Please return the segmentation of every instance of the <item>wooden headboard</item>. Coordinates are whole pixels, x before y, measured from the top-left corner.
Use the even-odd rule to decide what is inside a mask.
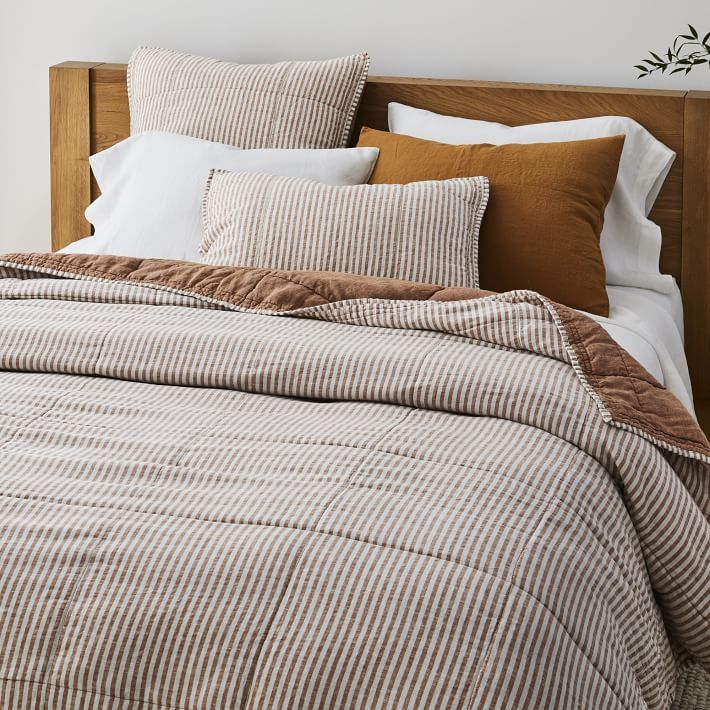
[[[686,348],[696,399],[710,399],[710,92],[689,92],[481,82],[390,77],[372,77],[368,80],[356,123],[356,133],[362,125],[387,130],[387,105],[391,100],[441,113],[514,125],[606,115],[623,115],[637,120],[678,155],[651,215],[663,230],[662,270],[675,276],[682,288],[685,312]],[[67,62],[50,68],[50,119],[52,198],[52,249],[56,249],[91,233],[83,211],[99,192],[90,174],[89,156],[129,136],[129,120],[125,65],[78,62]]]

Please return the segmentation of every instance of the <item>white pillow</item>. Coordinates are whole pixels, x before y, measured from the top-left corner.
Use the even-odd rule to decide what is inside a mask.
[[[607,284],[642,287],[670,294],[674,283],[672,277],[660,274],[661,229],[647,218],[676,155],[638,123],[629,118],[610,116],[511,127],[496,123],[445,116],[395,103],[389,103],[389,127],[391,132],[451,144],[467,144],[488,143],[497,145],[559,142],[604,137],[624,134],[626,138],[621,158],[617,182],[605,212],[605,221],[601,237],[601,248],[606,268]]]
[[[186,136],[160,132],[146,132],[127,139],[91,157],[90,162],[102,195],[86,209],[86,219],[95,226],[95,234],[87,241],[82,240],[64,250],[76,253],[80,250],[102,254],[200,261],[198,248],[202,238],[201,204],[209,172],[213,168],[307,178],[332,185],[355,185],[367,182],[376,162],[378,150],[373,148],[329,149],[267,149],[247,150]]]
[[[58,250],[58,253],[74,253],[97,254],[108,253],[100,248],[100,242],[93,236],[89,236],[77,240]]]

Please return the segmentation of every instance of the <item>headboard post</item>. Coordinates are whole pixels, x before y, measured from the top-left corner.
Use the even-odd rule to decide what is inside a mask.
[[[686,341],[686,352],[696,399],[710,399],[710,92],[689,92],[686,97],[684,114],[683,197],[682,287]]]
[[[55,251],[83,236],[90,235],[90,224],[84,219],[83,210],[91,202],[91,177],[88,159],[91,153],[90,98],[90,70],[97,64],[85,62],[66,62],[49,69],[50,105],[51,218],[52,247]]]

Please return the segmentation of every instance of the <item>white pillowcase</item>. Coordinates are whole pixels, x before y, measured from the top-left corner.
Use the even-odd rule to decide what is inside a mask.
[[[101,254],[110,253],[101,248],[101,242],[93,236],[89,236],[75,241],[58,250],[58,253],[70,253]]]
[[[356,185],[366,183],[374,167],[379,151],[375,148],[329,149],[267,149],[247,150],[186,136],[161,132],[147,132],[129,138],[91,157],[90,162],[102,195],[86,209],[86,219],[96,227],[94,236],[74,243],[61,251],[72,253],[84,252],[115,255],[200,261],[198,248],[202,238],[201,204],[209,172],[212,168],[308,178],[332,185]]]
[[[515,127],[484,121],[445,116],[395,103],[389,103],[389,127],[392,132],[449,144],[467,144],[488,143],[498,145],[558,142],[596,138],[624,134],[626,138],[621,158],[617,182],[605,212],[605,221],[601,237],[601,248],[609,284],[647,288],[670,294],[674,285],[672,277],[660,274],[661,229],[647,217],[675,158],[675,153],[632,119],[612,116],[526,125]]]

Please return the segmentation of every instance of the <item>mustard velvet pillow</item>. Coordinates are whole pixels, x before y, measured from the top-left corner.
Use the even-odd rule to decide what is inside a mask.
[[[600,241],[605,209],[615,185],[624,136],[556,143],[500,145],[449,145],[363,127],[357,146],[379,147],[380,154],[369,183],[404,183],[481,175],[490,178],[490,195],[479,238],[479,271],[481,288],[499,292],[520,289],[534,290],[560,303],[599,315],[608,315],[609,307]]]

